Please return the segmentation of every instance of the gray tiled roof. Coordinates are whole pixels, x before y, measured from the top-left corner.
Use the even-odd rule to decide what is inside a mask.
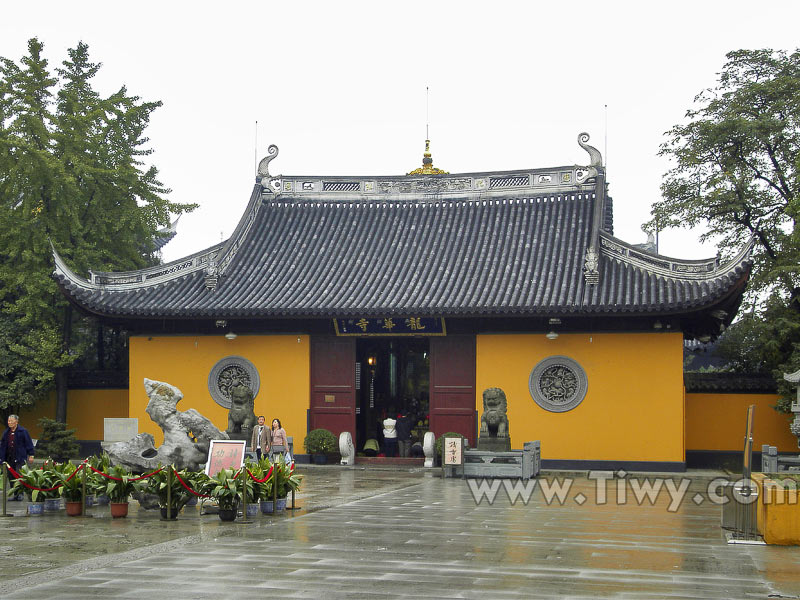
[[[90,281],[75,276],[57,256],[55,276],[65,293],[77,304],[96,314],[132,317],[323,317],[413,315],[430,316],[599,315],[616,313],[639,314],[675,314],[710,306],[742,290],[750,269],[749,250],[723,266],[717,260],[683,261],[653,255],[627,244],[604,232],[600,232],[599,284],[587,285],[583,271],[586,250],[590,245],[594,204],[599,201],[595,193],[580,187],[564,191],[486,196],[453,193],[443,198],[353,197],[328,200],[294,194],[263,193],[257,184],[246,213],[231,240],[185,259],[143,271],[121,274],[93,273]]]

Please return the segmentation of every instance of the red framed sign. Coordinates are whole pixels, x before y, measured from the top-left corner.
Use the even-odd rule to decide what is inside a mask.
[[[206,475],[212,477],[222,470],[230,468],[239,469],[243,466],[246,449],[246,441],[242,440],[211,440],[208,459],[205,471]]]

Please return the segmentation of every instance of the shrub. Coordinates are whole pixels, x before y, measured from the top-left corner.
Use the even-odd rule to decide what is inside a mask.
[[[35,450],[37,457],[44,458],[48,457],[58,462],[63,462],[73,458],[77,458],[79,453],[80,448],[75,436],[76,429],[66,429],[66,424],[45,417],[40,419],[38,423],[42,429],[42,433],[36,445]]]
[[[311,454],[331,454],[338,450],[336,437],[327,429],[321,428],[310,431],[304,439],[304,445],[306,453]]]

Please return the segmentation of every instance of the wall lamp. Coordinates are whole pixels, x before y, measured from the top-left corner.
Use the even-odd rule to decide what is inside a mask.
[[[228,340],[234,340],[237,338],[237,334],[231,331],[229,331],[223,336]]]

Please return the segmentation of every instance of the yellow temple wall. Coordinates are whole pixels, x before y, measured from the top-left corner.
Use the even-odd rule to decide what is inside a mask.
[[[607,460],[684,462],[684,435],[683,340],[681,333],[644,333],[640,334],[561,334],[556,340],[549,340],[542,334],[477,335],[476,410],[482,415],[482,391],[490,387],[500,387],[507,395],[512,448],[521,448],[525,441],[541,440],[541,459],[574,460]],[[555,354],[570,357],[581,365],[588,377],[588,391],[582,403],[572,410],[562,413],[549,412],[536,404],[529,393],[528,382],[532,369],[542,360]]]
[[[129,338],[130,390],[129,417],[138,417],[140,431],[154,435],[156,447],[163,443],[163,433],[145,411],[148,401],[143,382],[144,378],[166,382],[180,389],[184,397],[178,404],[178,409],[183,411],[193,408],[209,419],[216,427],[223,431],[227,428],[228,410],[215,402],[208,389],[208,375],[218,361],[229,356],[240,356],[252,362],[260,376],[260,389],[254,400],[255,415],[265,415],[268,423],[274,418],[279,418],[288,435],[293,436],[296,452],[302,452],[302,444],[307,431],[307,412],[310,402],[310,356],[308,335],[239,335],[235,340],[228,340],[221,336],[138,336]]]
[[[74,389],[68,391],[67,402],[67,415],[66,419],[67,427],[76,429],[75,438],[82,440],[102,440],[104,436],[104,418],[128,418],[128,389]],[[35,439],[40,437],[42,431],[37,421],[44,417],[55,419],[56,413],[56,392],[51,392],[47,399],[30,408],[22,409],[19,416],[23,425]]]
[[[777,402],[779,397],[773,394],[691,393],[686,393],[686,438],[687,450],[725,451],[743,451],[747,409],[751,405],[755,405],[753,428],[753,450],[760,452],[762,444],[776,446],[779,452],[797,452],[798,439],[790,432],[789,425],[794,415],[780,414],[772,408]]]

